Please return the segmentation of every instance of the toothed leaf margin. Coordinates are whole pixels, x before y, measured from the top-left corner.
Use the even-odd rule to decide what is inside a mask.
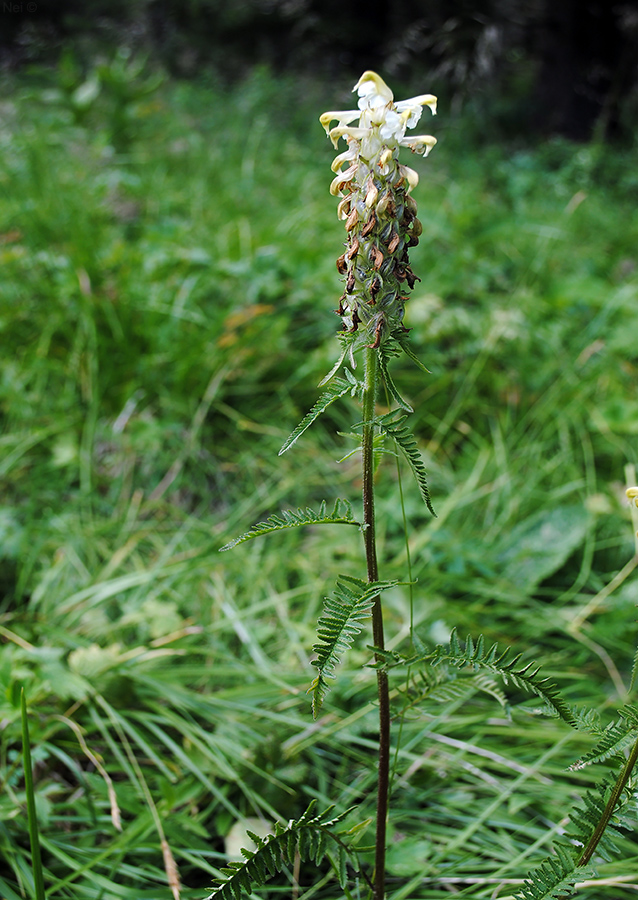
[[[283,510],[280,515],[274,515],[263,521],[252,526],[250,530],[220,548],[220,553],[229,550],[241,543],[275,531],[308,525],[336,524],[355,525],[360,527],[360,523],[354,519],[350,503],[346,500],[337,498],[332,512],[327,513],[327,506],[324,500],[318,512],[314,512],[311,508],[292,510]]]
[[[313,715],[316,717],[329,689],[327,678],[334,678],[334,671],[340,660],[340,655],[349,649],[355,637],[361,630],[361,620],[369,617],[374,600],[382,591],[395,586],[399,582],[368,582],[342,574],[337,581],[334,596],[325,598],[323,615],[319,619],[317,629],[318,642],[312,648],[318,657],[311,663],[319,670],[308,692],[312,694]]]
[[[328,841],[333,842],[337,857],[332,866],[338,874],[341,888],[345,888],[346,869],[343,857],[348,854],[354,867],[358,870],[354,851],[342,838],[350,832],[346,831],[341,832],[332,830],[351,810],[332,816],[334,806],[317,815],[313,814],[317,803],[314,799],[299,819],[290,821],[286,826],[276,823],[273,833],[262,839],[257,834],[247,833],[256,846],[256,851],[242,850],[245,861],[231,863],[221,870],[225,878],[219,880],[205,900],[239,900],[250,895],[255,889],[264,885],[268,880],[288,866],[293,866],[297,851],[302,860],[309,860],[318,866],[328,854]]]
[[[572,894],[575,885],[593,876],[595,872],[589,867],[577,867],[573,854],[573,848],[568,848],[561,844],[557,844],[554,848],[556,855],[545,859],[539,866],[528,874],[528,880],[515,895],[515,900],[560,900]]]
[[[299,438],[332,403],[349,393],[354,397],[360,390],[359,383],[349,369],[343,369],[347,379],[334,378],[327,390],[322,394],[306,416],[301,421],[284,443],[279,452],[280,456],[290,448]]]
[[[458,667],[469,666],[476,668],[486,668],[500,675],[505,682],[535,694],[545,702],[553,714],[561,718],[573,727],[577,727],[577,720],[566,702],[560,697],[558,687],[547,678],[539,678],[540,665],[532,662],[520,666],[520,654],[512,656],[509,648],[501,650],[496,642],[486,652],[484,636],[480,635],[476,641],[468,634],[464,647],[460,641],[455,628],[450,635],[449,646],[439,645],[431,653],[404,661],[412,665],[425,662],[435,666],[444,663]]]
[[[415,437],[404,424],[407,416],[403,415],[397,417],[396,410],[389,414],[381,417],[377,420],[379,427],[395,441],[403,453],[414,474],[423,499],[430,513],[436,518],[436,514],[432,505],[427,480],[427,473],[420,454]]]

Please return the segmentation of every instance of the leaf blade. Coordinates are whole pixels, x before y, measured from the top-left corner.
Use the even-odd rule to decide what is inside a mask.
[[[373,602],[380,592],[396,585],[397,581],[383,582],[369,582],[343,575],[337,580],[337,586],[333,596],[325,598],[324,613],[319,619],[317,627],[317,635],[319,640],[312,648],[318,657],[311,663],[319,670],[308,691],[312,695],[313,714],[315,719],[329,689],[327,679],[334,677],[334,671],[340,660],[340,656],[350,648],[356,635],[361,631],[360,621],[370,615]]]
[[[218,552],[225,552],[240,544],[260,536],[277,531],[309,525],[323,525],[328,524],[355,525],[361,528],[361,523],[353,517],[352,509],[349,502],[341,498],[337,498],[331,513],[326,513],[326,505],[324,500],[318,512],[314,512],[311,508],[299,508],[295,511],[291,510],[283,510],[280,515],[272,515],[267,519],[254,525],[246,532],[222,546]]]
[[[339,378],[335,378],[328,388],[319,398],[308,413],[297,426],[285,441],[278,454],[280,456],[287,451],[330,405],[348,393],[353,394],[358,388],[358,384],[352,375],[353,382]]]

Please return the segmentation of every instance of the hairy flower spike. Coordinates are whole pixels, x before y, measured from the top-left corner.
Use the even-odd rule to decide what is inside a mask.
[[[343,331],[351,335],[357,334],[357,344],[377,348],[397,329],[405,330],[402,323],[406,298],[403,284],[412,289],[418,279],[409,266],[408,248],[416,245],[423,228],[416,215],[416,204],[409,193],[418,183],[418,173],[398,161],[399,147],[407,147],[419,155],[426,156],[437,140],[429,135],[406,136],[406,130],[418,124],[424,105],[436,114],[436,98],[428,94],[395,103],[392,91],[378,74],[366,70],[354,87],[359,96],[358,110],[328,111],[319,118],[336,149],[341,138],[347,142],[348,149],[335,158],[331,168],[336,174],[329,191],[340,198],[338,217],[344,220],[347,235],[346,250],[336,262],[347,286],[337,311],[343,322]]]

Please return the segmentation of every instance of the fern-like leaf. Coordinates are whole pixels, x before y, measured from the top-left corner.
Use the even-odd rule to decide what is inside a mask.
[[[607,775],[592,789],[585,793],[580,804],[571,811],[569,827],[564,836],[570,841],[569,845],[559,844],[554,847],[557,856],[548,858],[536,869],[531,872],[516,900],[552,900],[565,897],[572,893],[571,888],[578,882],[590,877],[592,870],[581,863],[588,863],[594,852],[608,862],[617,850],[614,840],[620,837],[619,828],[628,829],[633,828],[636,814],[635,781],[623,768],[617,781]],[[623,717],[635,727],[638,723],[638,710],[634,707],[626,707],[623,711]],[[609,728],[603,733],[608,736]]]
[[[491,695],[508,713],[509,709],[507,698],[497,683],[487,674],[479,672],[473,672],[468,674],[450,670],[450,666],[435,668],[425,668],[412,675],[413,683],[409,688],[407,700],[411,706],[419,706],[426,702],[447,703],[458,701],[463,702],[478,691]]]
[[[538,868],[529,873],[528,878],[520,893],[516,895],[516,900],[560,900],[568,895],[565,890],[590,877],[595,872],[588,866],[580,866],[579,862],[601,822],[608,819],[603,833],[596,838],[595,853],[609,862],[618,850],[613,840],[620,838],[619,828],[632,828],[635,818],[634,785],[628,784],[615,807],[610,822],[606,815],[607,806],[615,788],[614,781],[606,776],[593,790],[586,792],[580,805],[574,808],[570,815],[570,825],[564,836],[571,841],[570,845],[559,844],[554,846],[556,856],[544,860]]]
[[[575,807],[570,814],[570,827],[565,833],[566,838],[570,838],[577,844],[585,847],[605,814],[606,806],[614,786],[612,781],[606,776],[597,787],[597,792],[591,791],[586,791],[579,806]],[[623,809],[631,802],[631,797],[626,793],[615,806],[613,813],[596,845],[596,853],[607,861],[611,861],[613,855],[618,853],[618,848],[614,842],[622,837],[619,828],[628,827],[623,819]]]
[[[251,894],[253,890],[263,885],[286,866],[293,866],[296,853],[304,860],[309,860],[318,866],[327,854],[328,840],[333,842],[337,855],[336,870],[345,874],[345,863],[341,865],[341,856],[347,852],[353,854],[352,848],[345,843],[342,836],[348,832],[333,831],[334,827],[348,814],[348,810],[336,816],[332,816],[333,806],[318,815],[314,814],[316,803],[314,799],[299,819],[290,821],[286,827],[276,822],[274,832],[263,839],[252,833],[247,833],[256,846],[256,851],[241,850],[245,861],[231,863],[221,870],[225,877],[216,884],[206,900],[238,900]]]
[[[425,503],[432,515],[436,516],[431,501],[427,480],[427,473],[419,452],[415,437],[404,424],[407,416],[403,415],[396,416],[396,410],[379,418],[378,423],[382,430],[393,438],[402,451],[413,472]]]
[[[378,352],[379,366],[382,378],[389,395],[393,398],[398,405],[409,413],[413,413],[413,409],[407,401],[400,394],[388,370],[388,359],[395,354],[383,346]]]
[[[569,768],[576,770],[591,764],[603,761],[613,756],[623,757],[623,753],[629,745],[635,742],[638,729],[638,708],[627,706],[619,711],[620,720],[601,731],[597,729],[600,736],[596,745],[586,754]]]
[[[574,727],[577,723],[572,711],[560,696],[558,688],[546,678],[539,678],[540,666],[532,662],[520,666],[520,653],[512,657],[508,647],[501,651],[496,642],[486,652],[484,639],[481,634],[475,643],[469,635],[464,646],[462,646],[455,628],[451,633],[449,646],[438,645],[433,652],[415,659],[410,663],[427,662],[434,666],[444,662],[457,667],[471,666],[475,668],[486,668],[500,675],[506,683],[511,683],[516,687],[533,693],[543,699],[548,706],[555,714]]]
[[[284,443],[278,455],[283,455],[299,438],[332,403],[349,393],[354,397],[359,389],[359,384],[348,368],[343,370],[347,379],[334,378],[327,390],[323,393],[309,412],[294,430]]]
[[[313,715],[316,717],[329,689],[327,678],[334,678],[334,671],[340,660],[340,655],[350,648],[355,636],[361,631],[361,620],[369,616],[373,602],[380,592],[396,585],[397,581],[383,582],[368,582],[348,576],[340,575],[334,596],[325,598],[324,614],[319,618],[317,632],[319,642],[314,645],[313,650],[318,656],[311,663],[319,670],[308,691],[312,694]]]
[[[516,900],[561,900],[572,893],[574,885],[594,875],[593,869],[586,867],[576,867],[576,861],[573,849],[558,843],[554,848],[556,855],[546,859],[535,869],[528,874],[528,880],[515,896]]]
[[[412,350],[408,336],[404,331],[398,329],[393,331],[391,337],[399,346],[404,353],[423,371],[428,374],[431,374],[427,368],[420,360]]]
[[[341,354],[337,361],[333,366],[329,373],[318,383],[318,387],[322,387],[333,379],[339,369],[343,363],[346,355],[348,352],[348,347],[344,346]]]
[[[293,510],[283,510],[280,515],[274,515],[262,522],[253,525],[249,531],[236,538],[220,548],[220,553],[229,550],[239,544],[269,533],[280,530],[308,525],[336,524],[355,525],[360,527],[360,523],[354,519],[350,503],[346,500],[337,498],[332,512],[328,513],[325,500],[317,513],[310,508]]]
[[[598,710],[591,708],[574,708],[573,712],[578,730],[587,731],[593,734],[598,735],[602,734],[604,729],[601,725],[601,718]]]

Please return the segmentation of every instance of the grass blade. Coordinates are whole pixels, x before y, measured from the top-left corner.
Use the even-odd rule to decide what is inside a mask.
[[[44,883],[36,808],[32,769],[26,699],[24,689],[22,687],[21,694],[22,739],[23,747],[23,762],[26,798],[27,802],[28,829],[31,849],[35,896],[35,900],[45,900]]]

